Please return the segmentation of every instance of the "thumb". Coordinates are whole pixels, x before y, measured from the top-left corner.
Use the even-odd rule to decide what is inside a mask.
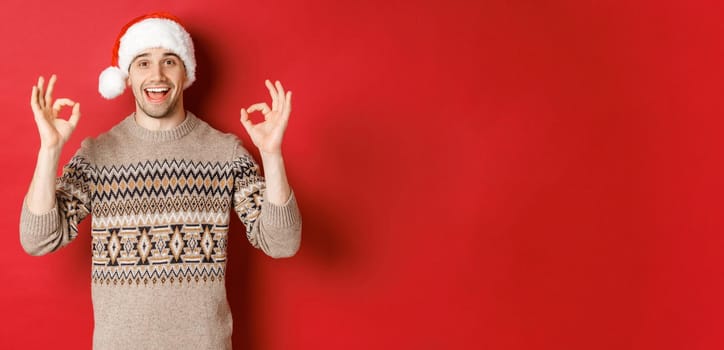
[[[74,103],[71,115],[69,119],[69,123],[74,127],[76,127],[80,118],[80,103]]]

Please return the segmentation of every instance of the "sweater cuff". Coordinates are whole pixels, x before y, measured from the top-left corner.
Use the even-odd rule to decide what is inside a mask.
[[[300,226],[301,222],[301,218],[294,193],[293,191],[285,204],[281,205],[277,205],[265,200],[262,206],[262,222],[265,227],[293,227]]]
[[[57,204],[53,206],[53,208],[46,212],[41,214],[36,214],[30,211],[25,200],[24,200],[21,214],[20,227],[20,231],[34,235],[47,235],[47,234],[55,231],[59,225],[59,218]]]

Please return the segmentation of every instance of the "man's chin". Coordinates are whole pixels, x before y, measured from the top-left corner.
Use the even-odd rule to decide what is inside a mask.
[[[155,119],[162,119],[168,116],[170,114],[166,113],[160,114],[156,114],[145,112],[147,116],[148,116]]]
[[[139,108],[143,111],[145,115],[155,119],[162,119],[170,115],[173,109],[169,106],[157,106],[139,105]]]

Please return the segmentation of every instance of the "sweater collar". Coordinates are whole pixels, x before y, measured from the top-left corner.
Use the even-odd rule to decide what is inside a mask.
[[[180,124],[172,129],[166,130],[149,130],[137,124],[134,118],[134,114],[132,114],[125,119],[122,124],[132,135],[146,141],[157,142],[163,142],[177,140],[183,137],[193,130],[198,125],[199,119],[192,113],[187,111],[185,120]]]

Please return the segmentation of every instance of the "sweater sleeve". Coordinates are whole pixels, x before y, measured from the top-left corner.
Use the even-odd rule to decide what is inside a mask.
[[[74,240],[78,234],[78,223],[91,212],[90,181],[91,177],[89,164],[79,151],[63,169],[61,177],[56,180],[56,205],[49,211],[39,215],[31,212],[24,200],[20,222],[20,241],[26,252],[31,255],[44,255],[57,250]]]
[[[233,202],[235,210],[245,227],[247,239],[256,248],[260,249],[270,256],[276,258],[293,256],[298,250],[301,242],[301,216],[293,193],[284,205],[278,205],[265,201],[265,181],[259,174],[259,167],[250,155],[241,146],[237,146],[233,161],[234,173],[234,189]]]

